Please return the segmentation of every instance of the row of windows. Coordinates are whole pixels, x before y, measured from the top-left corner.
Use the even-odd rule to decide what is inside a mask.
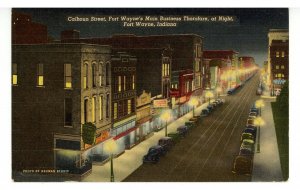
[[[103,86],[103,75],[104,71],[100,63],[97,70],[97,64],[93,64],[92,67],[92,86],[95,87],[97,86],[97,75],[98,77],[98,84],[99,86]],[[64,65],[64,87],[67,88],[72,88],[72,65],[68,63],[67,63],[65,64]],[[38,65],[37,63],[37,73],[36,71],[37,86],[44,86],[44,64],[39,63]],[[12,84],[14,85],[18,85],[18,65],[14,63],[12,65]],[[88,87],[88,80],[87,76],[89,76],[88,73],[88,64],[84,64],[84,73],[83,80],[84,82],[83,87],[86,88]],[[106,85],[109,85],[109,72],[106,72]],[[109,65],[107,63],[106,65],[106,71],[110,70],[109,69]],[[98,71],[98,76],[97,74]]]
[[[120,92],[128,90],[134,90],[135,88],[135,75],[128,76],[124,75],[122,76],[115,76],[115,80],[114,89],[115,92]]]
[[[285,66],[283,65],[275,65],[275,68],[278,69],[285,69]]]
[[[135,112],[135,102],[133,97],[132,99],[122,100],[114,103],[113,108],[113,118],[115,119],[131,114],[133,112]]]
[[[275,77],[281,78],[285,77],[285,75],[281,73],[277,73],[279,74],[275,74]]]
[[[285,57],[285,51],[281,51],[280,53],[280,51],[276,51],[276,57],[281,57],[279,56],[284,57]],[[280,56],[280,54],[281,54],[281,55]]]
[[[170,74],[170,64],[163,64],[162,67],[162,75],[163,77],[171,75]]]
[[[109,118],[110,116],[109,106],[110,96],[108,93],[106,96],[106,104],[104,109],[104,97],[103,95],[96,97],[98,96],[94,96],[90,101],[88,98],[84,100],[84,123],[91,122],[95,123],[96,121],[97,114],[98,116],[98,120],[100,121],[104,119],[104,110],[105,108],[106,118]],[[91,108],[91,112],[89,112],[89,104],[91,100]]]

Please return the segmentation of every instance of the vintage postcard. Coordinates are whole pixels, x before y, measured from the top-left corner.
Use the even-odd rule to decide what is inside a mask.
[[[14,8],[11,13],[12,21],[12,59],[11,63],[12,113],[12,179],[16,182],[58,182],[69,181],[92,182],[228,182],[287,181],[289,177],[289,141],[288,137],[289,125],[289,10],[285,8],[229,8],[225,9],[213,8],[115,8],[97,9],[85,8],[79,9],[69,8]]]

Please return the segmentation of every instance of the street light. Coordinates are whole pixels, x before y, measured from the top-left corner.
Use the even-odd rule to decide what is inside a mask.
[[[214,95],[213,94],[211,91],[207,91],[205,95],[206,98],[209,98],[209,106],[210,104],[210,98],[213,98]]]
[[[264,102],[261,98],[259,101],[258,99],[255,103],[255,105],[258,109],[259,107],[260,113],[260,117],[261,115],[261,108],[265,106]]]
[[[193,117],[195,117],[195,110],[194,109],[196,108],[194,107],[198,105],[198,100],[196,98],[192,98],[189,102],[189,103],[193,108]]]
[[[171,115],[170,110],[166,110],[161,116],[161,119],[165,121],[166,122],[165,129],[165,135],[167,138],[167,128],[168,122],[171,118]]]
[[[258,134],[257,149],[257,153],[261,152],[260,151],[260,126],[261,126],[265,125],[265,121],[260,117],[258,117],[254,119],[254,125],[257,125],[258,127]]]
[[[110,181],[113,182],[114,182],[114,178],[113,163],[113,156],[117,151],[118,147],[116,142],[112,139],[110,140],[109,140],[105,143],[103,148],[105,152],[109,154],[110,155],[111,171]]]

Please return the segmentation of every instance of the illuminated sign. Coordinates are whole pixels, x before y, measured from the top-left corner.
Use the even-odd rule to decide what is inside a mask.
[[[168,107],[168,100],[166,99],[156,99],[158,100],[153,100],[153,107],[156,108],[161,108]]]
[[[281,85],[285,83],[287,81],[284,79],[277,79],[273,80],[273,83],[279,85]]]

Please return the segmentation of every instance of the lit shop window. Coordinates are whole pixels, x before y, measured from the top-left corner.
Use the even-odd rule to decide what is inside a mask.
[[[99,120],[102,120],[103,118],[103,96],[100,96],[99,99]]]
[[[117,119],[118,115],[118,103],[114,103],[114,119]]]
[[[44,85],[44,81],[43,68],[43,64],[37,64],[37,86],[43,86]]]
[[[129,100],[127,100],[127,106],[128,114],[131,114],[131,105],[132,107],[131,103],[131,99]]]
[[[17,64],[13,63],[12,66],[12,83],[13,85],[17,85],[18,83],[18,77]]]
[[[65,84],[65,88],[72,88],[72,75],[71,68],[71,64],[64,64],[64,72]]]
[[[83,73],[83,87],[85,90],[88,86],[88,82],[87,78],[88,74],[88,64],[84,64]]]

